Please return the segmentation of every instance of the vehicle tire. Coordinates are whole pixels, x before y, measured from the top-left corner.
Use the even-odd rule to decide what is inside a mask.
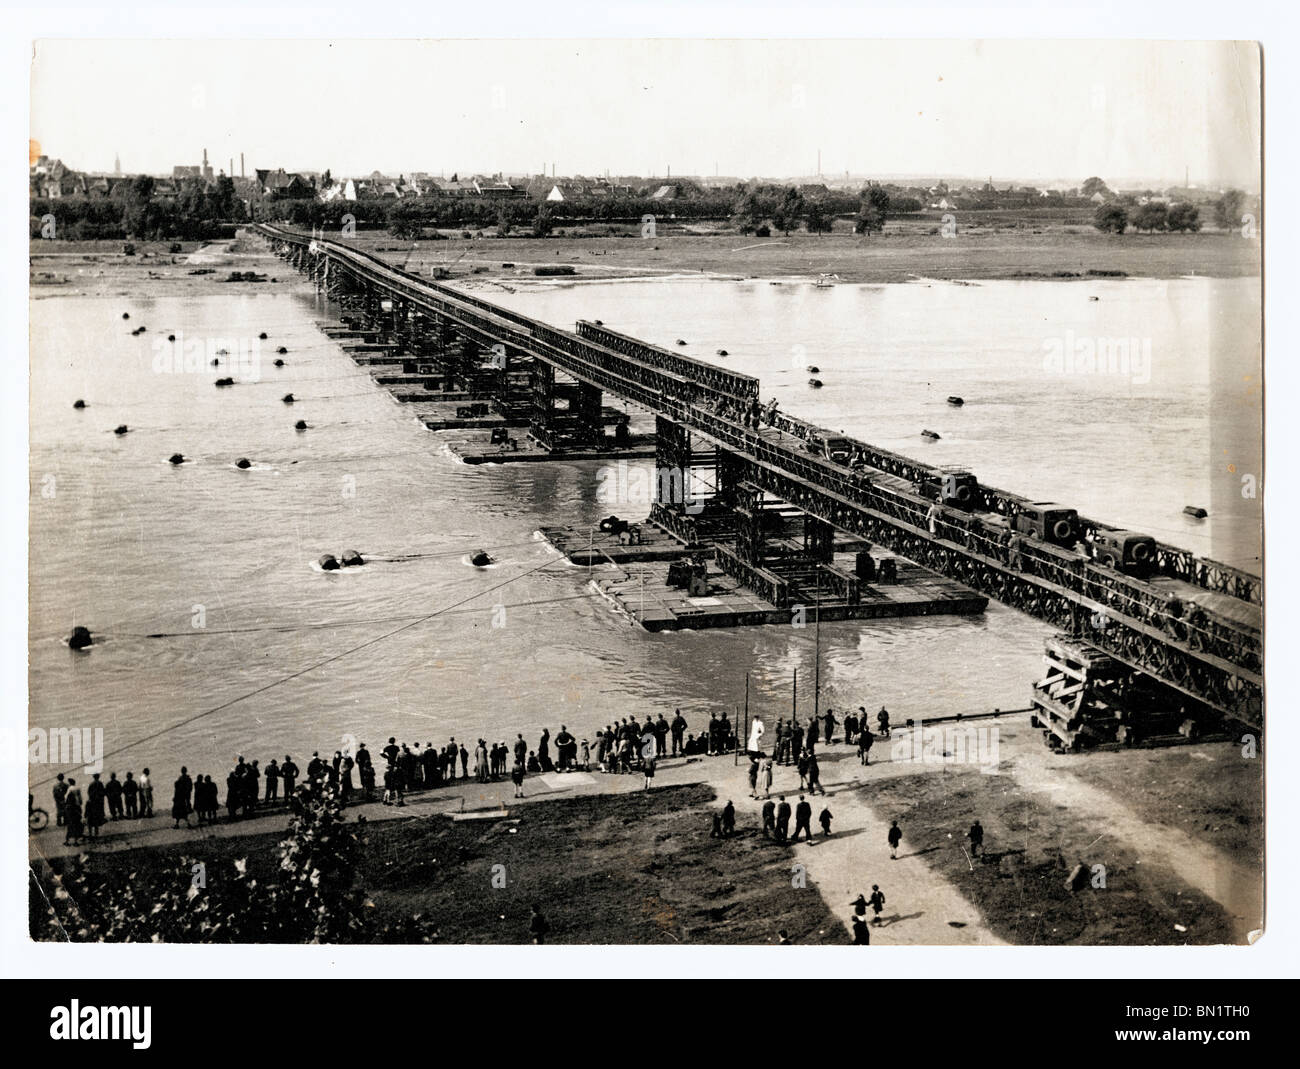
[[[32,810],[29,814],[29,830],[36,831],[42,830],[48,826],[49,819],[48,814],[45,810],[37,808]]]
[[[1066,520],[1062,519],[1057,521],[1052,527],[1052,533],[1055,538],[1063,542],[1070,538],[1072,534],[1072,525]]]

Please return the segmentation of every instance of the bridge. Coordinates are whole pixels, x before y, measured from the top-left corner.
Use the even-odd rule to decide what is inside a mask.
[[[1151,539],[1149,559],[1137,575],[1116,563],[1043,538],[1022,538],[1015,523],[1034,503],[1018,495],[844,436],[760,404],[758,379],[619,334],[598,323],[578,322],[576,331],[561,330],[462,291],[407,272],[344,243],[261,223],[255,230],[342,308],[343,318],[440,367],[470,395],[488,399],[501,413],[527,411],[531,436],[547,449],[589,448],[603,441],[604,392],[655,415],[659,492],[650,519],[690,546],[714,519],[727,516],[735,543],[715,546],[716,562],[726,572],[780,607],[798,594],[767,565],[765,513],[773,500],[795,507],[805,515],[805,542],[820,583],[852,600],[857,579],[832,563],[835,531],[862,538],[1085,640],[1093,649],[1181,694],[1188,707],[1262,729],[1262,578]],[[1080,515],[1075,533],[1086,548],[1117,532],[1113,526]],[[693,476],[711,473],[713,494],[700,503],[682,492]]]

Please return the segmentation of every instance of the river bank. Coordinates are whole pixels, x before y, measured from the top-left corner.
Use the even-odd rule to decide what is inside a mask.
[[[384,231],[362,231],[350,237],[328,234],[413,272],[502,282],[534,280],[534,268],[561,265],[574,269],[562,282],[706,275],[720,278],[807,279],[828,273],[847,283],[895,283],[924,278],[948,280],[1074,280],[1103,277],[1179,278],[1189,276],[1228,278],[1259,276],[1261,269],[1260,241],[1232,232],[1106,235],[1086,227],[1049,224],[1029,228],[958,220],[950,230],[912,223],[891,224],[884,233],[866,237],[849,233],[773,235],[767,239],[725,232],[709,235],[669,232],[653,238],[618,236],[552,236],[545,239],[490,236],[464,238],[461,231],[447,231],[441,240],[400,241]],[[184,256],[169,254],[170,242],[137,243],[135,257],[122,256],[122,242],[31,242],[34,290],[74,286],[93,293],[139,280],[187,290],[216,284],[227,272],[195,277],[187,260],[198,243],[186,243]],[[263,259],[279,285],[287,281],[289,268],[269,255],[259,240],[242,236],[230,249],[231,257]],[[68,279],[63,285],[34,277],[44,273]]]

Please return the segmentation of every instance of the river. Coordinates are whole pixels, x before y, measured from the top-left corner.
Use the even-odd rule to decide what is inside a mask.
[[[545,523],[591,524],[608,513],[595,463],[466,467],[315,327],[323,310],[301,286],[294,292],[202,297],[52,297],[31,303],[30,726],[103,728],[108,769],[153,768],[156,783],[170,782],[180,764],[221,778],[238,753],[258,760],[334,752],[350,736],[376,750],[386,741],[506,740],[566,724],[581,738],[617,717],[684,711],[693,730],[743,702],[747,674],[752,711],[788,714],[793,670],[798,669],[800,714],[810,711],[814,630],[774,627],[651,635],[633,628],[587,587],[588,572],[559,560],[534,534]],[[1257,571],[1260,500],[1240,496],[1241,475],[1259,473],[1259,279],[811,286],[688,280],[479,289],[485,296],[562,325],[597,316],[614,328],[755,374],[786,409],[919,458],[968,466],[985,482],[1055,501]],[[995,604],[981,619],[941,618],[828,625],[821,629],[821,706],[889,706],[895,718],[1023,706],[1040,668],[1044,625]],[[206,360],[188,370],[160,359],[159,336],[251,347],[261,331],[260,366],[219,390]],[[1120,337],[1152,355],[1106,375],[1050,366],[1054,344]],[[322,572],[316,558],[357,548],[371,563],[357,570]],[[89,626],[99,641],[76,654],[64,642],[75,625]],[[465,558],[481,547],[497,564],[474,570]],[[1187,503],[1209,508],[1206,522],[1183,517]],[[810,364],[826,387],[808,388]],[[33,783],[53,771],[33,766]]]

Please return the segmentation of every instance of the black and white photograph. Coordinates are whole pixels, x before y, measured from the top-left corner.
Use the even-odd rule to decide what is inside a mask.
[[[1251,949],[1267,936],[1265,842],[1265,804],[1264,41],[1108,36],[841,35],[816,23],[795,35],[514,35],[507,22],[473,35],[372,35],[356,12],[285,34],[38,36],[30,44],[26,353],[10,352],[16,436],[26,436],[27,507],[15,515],[27,600],[10,608],[27,701],[9,702],[6,761],[25,755],[28,805],[26,896],[10,917],[37,972],[58,945],[175,945],[199,974],[212,945],[421,948],[421,970],[466,945],[530,954],[662,947],[664,968],[688,976],[700,948],[833,948],[850,971],[870,968],[846,948],[966,950],[965,969],[1011,948]]]

